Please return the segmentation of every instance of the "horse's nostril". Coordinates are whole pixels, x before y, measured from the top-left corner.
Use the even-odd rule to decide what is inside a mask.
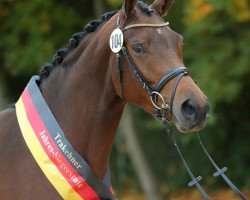
[[[181,110],[183,116],[187,119],[191,121],[194,121],[196,116],[197,110],[197,106],[190,100],[185,101],[182,105]]]

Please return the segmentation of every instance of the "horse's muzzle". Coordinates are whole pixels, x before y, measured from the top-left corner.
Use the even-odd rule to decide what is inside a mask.
[[[188,132],[195,131],[199,131],[205,127],[207,119],[208,119],[210,112],[210,108],[209,104],[207,100],[201,105],[203,106],[200,105],[196,102],[193,100],[189,99],[185,101],[181,104],[179,115],[182,115],[180,116],[174,116],[175,120],[175,123],[178,129],[182,132]]]

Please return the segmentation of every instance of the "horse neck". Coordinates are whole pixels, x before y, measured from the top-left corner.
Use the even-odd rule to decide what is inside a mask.
[[[66,136],[73,146],[86,160],[92,168],[94,173],[100,178],[104,176],[108,163],[112,145],[124,106],[124,104],[117,95],[112,80],[112,71],[110,66],[110,51],[107,37],[105,36],[105,30],[101,29],[86,41],[89,43],[76,62],[71,66],[63,67],[56,67],[47,79],[42,85],[42,93],[50,108],[64,131]],[[82,49],[81,46],[77,50]],[[72,52],[78,54],[80,52]],[[106,34],[109,34],[107,30]]]

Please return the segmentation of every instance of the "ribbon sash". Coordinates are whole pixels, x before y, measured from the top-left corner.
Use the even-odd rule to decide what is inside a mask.
[[[108,167],[105,177],[103,181],[97,178],[93,173],[90,166],[87,163],[72,146],[65,136],[58,123],[50,110],[43,97],[36,82],[40,78],[37,76],[33,76],[16,104],[16,113],[20,129],[27,145],[37,163],[47,178],[58,192],[64,200],[96,200],[105,199],[116,200],[112,193],[112,188],[110,180],[110,172]]]

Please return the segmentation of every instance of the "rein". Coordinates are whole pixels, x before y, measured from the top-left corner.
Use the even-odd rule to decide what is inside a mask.
[[[152,103],[156,111],[155,117],[162,122],[166,132],[170,137],[173,142],[176,149],[191,179],[191,180],[188,184],[189,188],[195,186],[200,192],[202,196],[205,200],[210,200],[211,198],[207,194],[202,187],[199,182],[202,180],[202,176],[195,177],[189,167],[182,153],[168,124],[168,120],[166,118],[166,112],[168,109],[173,116],[173,104],[175,95],[178,85],[180,81],[183,76],[189,75],[187,68],[182,66],[175,68],[163,75],[154,88],[147,82],[137,67],[129,52],[124,45],[122,40],[122,45],[120,50],[116,55],[116,60],[118,68],[118,74],[122,96],[122,99],[124,99],[124,91],[122,81],[122,73],[123,73],[121,57],[125,56],[130,67],[138,81],[146,91],[149,95]],[[213,175],[215,177],[221,176],[228,185],[233,191],[236,194],[243,200],[248,200],[245,196],[231,181],[225,174],[227,167],[219,168],[218,166],[211,157],[208,153],[200,138],[199,134],[196,134],[197,138],[202,149],[214,167],[215,167],[216,171]],[[172,90],[169,104],[165,102],[164,98],[160,93],[163,87],[170,81],[176,77]],[[157,24],[133,24],[125,27],[121,29],[121,33],[133,28],[148,27],[164,27],[169,25],[168,21],[167,23]],[[120,29],[120,20],[118,16],[117,23],[117,28]],[[157,103],[158,101],[158,96],[161,100],[163,104],[159,106]]]

